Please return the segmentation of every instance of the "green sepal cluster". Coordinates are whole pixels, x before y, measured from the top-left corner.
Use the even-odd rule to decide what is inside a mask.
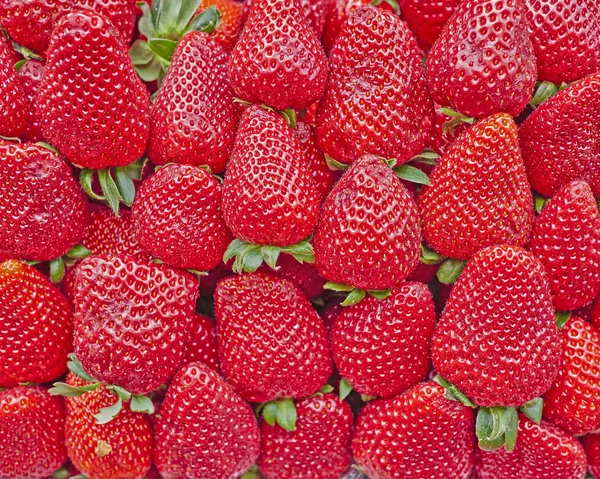
[[[250,469],[243,474],[241,475],[239,479],[261,479],[262,477],[256,464],[254,464]]]
[[[445,388],[445,395],[446,399],[460,402],[467,407],[475,408],[478,406],[471,401],[468,397],[453,384],[447,381],[441,376],[437,375],[433,380]]]
[[[391,7],[396,15],[400,15],[401,11],[400,6],[397,0],[372,0],[370,5],[377,6],[378,6],[384,3],[385,3]]]
[[[285,430],[291,432],[295,430],[296,426],[297,414],[295,405],[293,399],[289,398],[284,398],[265,403],[260,406],[257,412],[262,414],[263,418],[269,425],[273,426],[277,423]]]
[[[421,249],[420,262],[427,265],[436,265],[441,263],[445,258],[441,255],[433,250],[423,243],[421,245]]]
[[[258,245],[238,239],[234,239],[228,247],[222,260],[226,263],[234,257],[233,270],[240,274],[244,272],[255,272],[264,262],[274,270],[278,270],[277,261],[281,253],[286,253],[292,255],[299,263],[314,263],[314,252],[309,238],[296,244],[284,247],[268,245]]]
[[[351,392],[352,392],[353,388],[348,381],[344,378],[342,378],[339,383],[339,388],[340,398],[343,400],[347,398]]]
[[[61,282],[64,276],[66,267],[74,265],[76,261],[87,257],[93,253],[90,250],[81,245],[75,245],[64,255],[49,262],[50,279],[52,283],[57,284]],[[40,262],[34,261],[27,262],[30,265],[38,264]]]
[[[570,318],[572,316],[572,312],[570,311],[556,311],[555,314],[555,319],[557,327],[559,330],[563,328],[566,323]]]
[[[448,133],[454,137],[454,131],[457,126],[462,123],[473,124],[478,120],[472,117],[467,116],[450,108],[443,107],[438,110],[441,114],[451,117],[451,119],[443,124],[442,129],[444,135]]]
[[[462,260],[447,258],[442,263],[437,273],[437,277],[440,283],[449,285],[455,283],[458,279],[466,266],[467,262]]]
[[[342,283],[327,282],[324,287],[326,289],[341,293],[348,293],[345,299],[341,304],[343,306],[351,306],[357,304],[361,301],[368,295],[382,301],[387,298],[391,293],[391,289],[381,290],[369,290],[354,288],[353,286]]]
[[[568,84],[563,82],[561,85],[557,85],[549,81],[542,81],[536,83],[535,91],[533,96],[529,104],[535,109],[539,106],[544,102],[568,86]]]

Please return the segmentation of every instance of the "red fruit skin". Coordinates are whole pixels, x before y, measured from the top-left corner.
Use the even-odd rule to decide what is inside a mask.
[[[128,256],[115,257],[92,256],[83,260],[78,268],[75,289],[75,319],[74,350],[85,371],[98,380],[123,387],[133,394],[146,394],[167,381],[175,371],[182,357],[195,306],[198,286],[197,280],[191,274],[164,266],[140,261]]]
[[[320,390],[330,376],[332,369],[327,333],[321,320],[301,291],[289,281],[261,273],[255,273],[227,278],[220,282],[215,293],[215,311],[220,362],[225,378],[245,400],[252,402],[264,402],[286,397],[299,398],[311,395]]]
[[[584,436],[581,440],[587,457],[588,469],[589,473],[595,478],[600,477],[600,434],[591,434]]]
[[[28,108],[30,112],[27,130],[23,135],[25,140],[31,142],[36,142],[43,141],[43,136],[40,125],[35,106],[37,102],[37,97],[44,69],[44,63],[36,60],[27,60],[18,71],[18,75],[28,104]]]
[[[430,177],[431,186],[424,187],[419,197],[419,208],[421,215],[424,239],[431,247],[444,256],[466,260],[485,247],[500,244],[510,244],[522,246],[529,241],[534,218],[532,197],[519,147],[518,130],[512,118],[506,114],[497,114],[480,121],[458,137],[439,161]]]
[[[224,171],[235,137],[239,115],[237,106],[233,101],[234,96],[227,72],[228,53],[218,44],[215,38],[200,32],[190,32],[178,44],[167,74],[162,84],[156,101],[152,109],[150,137],[148,147],[148,156],[154,164],[161,165],[172,163],[209,166],[213,173],[220,173]]]
[[[519,425],[516,445],[513,451],[509,453],[503,448],[492,451],[478,450],[477,472],[479,479],[507,479],[533,477],[541,479],[572,479],[584,477],[586,468],[586,457],[583,448],[577,439],[555,426],[544,421],[540,426],[519,413]]]
[[[71,350],[73,327],[73,320],[71,308],[65,297],[60,292],[41,272],[23,263],[13,260],[0,263],[0,317],[2,321],[0,332],[0,387],[12,387],[22,383],[42,383],[52,381],[66,372],[67,356]]]
[[[419,260],[421,237],[416,206],[399,179],[384,160],[373,155],[365,155],[350,166],[332,190],[323,205],[318,225],[314,235],[313,244],[315,255],[315,265],[320,274],[332,282],[348,284],[356,288],[371,290],[381,290],[389,288],[403,281],[415,268]]]
[[[317,38],[321,38],[324,30],[327,16],[330,9],[330,0],[300,0],[300,6],[303,12],[307,22],[312,28]],[[251,10],[254,0],[244,0],[243,5],[243,22],[245,23]]]
[[[300,143],[283,118],[278,114],[255,105],[246,109],[240,121],[236,140],[223,185],[223,217],[234,236],[247,242],[263,245],[288,246],[306,239],[314,229],[318,218],[320,203],[320,195],[309,169],[309,163]],[[266,174],[269,178],[268,183],[264,179]]]
[[[592,321],[592,323],[596,329],[600,329],[600,296],[598,296],[595,300],[593,305],[591,323]]]
[[[217,286],[218,282],[227,277],[235,275],[231,267],[233,260],[230,260],[230,265],[222,262],[214,268],[208,271],[206,276],[200,276],[200,285],[199,292],[201,297],[210,297],[214,296],[214,293]]]
[[[421,46],[425,49],[430,48],[439,36],[444,26],[456,9],[462,0],[399,0],[400,7],[404,18],[410,28],[414,33]]]
[[[0,257],[28,260],[46,261],[61,257],[84,237],[89,222],[89,215],[86,198],[81,188],[74,178],[71,169],[64,160],[49,149],[30,143],[13,143],[0,140],[0,229],[3,233],[4,237],[0,247]]]
[[[263,103],[277,110],[305,108],[321,98],[326,84],[328,71],[327,58],[319,41],[308,23],[298,0],[254,0],[250,13],[242,34],[232,52],[229,61],[229,74],[236,93],[241,99],[253,103]]]
[[[189,268],[202,271],[211,269],[220,263],[227,248],[233,238],[223,219],[221,211],[221,187],[218,181],[206,170],[193,166],[170,164],[160,169],[143,183],[133,205],[132,218],[138,242],[150,254],[173,266],[184,269]]]
[[[5,478],[41,479],[51,474],[67,460],[64,444],[64,411],[62,398],[50,395],[46,389],[41,387],[28,387],[20,386],[10,389],[0,391],[0,477]]]
[[[227,479],[238,477],[253,464],[258,457],[260,449],[260,434],[253,411],[218,374],[202,363],[192,363],[182,368],[172,381],[155,426],[155,440],[154,461],[161,475],[166,479],[176,479],[185,477],[196,478]]]
[[[425,284],[405,282],[392,289],[391,295],[382,301],[369,296],[357,304],[344,309],[336,320],[331,331],[331,345],[333,358],[339,372],[353,387],[358,393],[369,396],[390,397],[400,394],[421,381],[428,372],[430,361],[430,344],[436,318],[433,300]]]
[[[530,253],[518,247],[505,245],[486,248],[474,255],[455,284],[433,336],[431,348],[433,364],[443,378],[455,385],[474,402],[481,406],[519,406],[539,396],[549,389],[558,370],[561,346],[560,335],[556,326],[547,279],[541,263]]]
[[[531,98],[535,86],[537,70],[533,46],[529,38],[521,7],[522,0],[465,0],[459,5],[430,50],[427,63],[428,86],[434,100],[442,106],[450,107],[470,117],[480,118],[501,112],[516,116],[525,108]]]
[[[590,324],[592,321],[592,317],[594,302],[592,301],[583,306],[572,311],[572,315],[579,317]]]
[[[197,13],[200,13],[212,6],[215,6],[222,16],[220,24],[211,36],[218,43],[228,52],[232,50],[236,43],[242,28],[243,12],[245,3],[243,4],[235,0],[201,0]]]
[[[24,88],[14,67],[15,61],[15,54],[9,41],[2,36],[0,39],[0,136],[11,138],[19,137],[25,133],[29,121],[30,113],[30,106],[28,103]],[[4,25],[4,18],[1,23]]]
[[[443,107],[437,104],[434,104],[435,113],[435,120],[432,129],[431,136],[426,145],[426,147],[431,149],[440,155],[444,155],[458,136],[470,126],[467,122],[462,122],[455,126],[453,130],[447,130],[444,134],[444,124],[448,122],[452,119],[450,116],[446,115],[439,110]]]
[[[278,269],[274,270],[264,264],[260,267],[258,271],[283,278],[291,282],[300,289],[309,300],[312,300],[323,294],[326,280],[320,276],[314,265],[310,263],[299,263],[292,255],[286,254],[281,254],[278,258],[277,265]]]
[[[117,398],[103,386],[77,397],[69,397],[65,399],[66,407],[65,443],[69,457],[77,469],[91,479],[135,479],[144,477],[152,463],[153,433],[149,415],[130,411],[129,403],[123,403],[123,408],[116,417],[106,424],[99,424],[94,417],[101,409],[113,405]],[[70,373],[67,376],[67,384],[80,387],[90,383]]]
[[[328,332],[330,332],[338,318],[341,313],[345,310],[345,306],[341,306],[341,301],[336,299],[337,300],[329,304],[324,308],[320,315],[326,328]]]
[[[594,106],[600,102],[600,72],[571,85],[544,102],[524,121],[519,130],[520,143],[531,187],[545,197],[551,197],[566,184],[579,179],[589,183],[595,197],[600,196],[600,167],[596,159],[600,156],[600,144],[597,140],[600,135],[600,114]]]
[[[359,6],[371,4],[369,0],[331,0],[331,4],[326,19],[322,38],[326,53],[330,53],[336,41],[342,27],[346,24],[348,19]]]
[[[419,262],[415,270],[408,276],[407,281],[414,281],[426,284],[432,281],[436,278],[437,272],[439,270],[440,264],[426,264]]]
[[[394,398],[378,400],[368,403],[359,414],[352,441],[352,449],[355,461],[370,479],[398,479],[424,477],[439,479],[465,479],[469,477],[473,464],[473,452],[475,444],[474,410],[454,401],[444,398],[445,390],[435,382],[420,383],[405,393]]]
[[[562,188],[544,208],[536,220],[528,248],[543,264],[549,279],[554,307],[558,310],[574,310],[592,301],[600,292],[600,215],[597,204],[588,184],[582,181],[575,181]]]
[[[268,479],[294,479],[304,477],[316,479],[339,479],[351,464],[351,437],[354,419],[350,406],[334,394],[326,394],[304,399],[296,404],[297,418],[295,431],[289,433],[276,423],[273,427],[261,420],[261,453],[257,463],[262,474]]]
[[[64,155],[74,166],[99,169],[110,166],[123,166],[135,161],[144,154],[149,132],[150,110],[150,97],[146,88],[135,73],[125,45],[121,41],[116,30],[109,21],[99,15],[83,13],[74,13],[62,17],[54,29],[38,97],[37,113],[44,137]]]
[[[342,29],[330,56],[330,76],[326,91],[317,112],[316,131],[317,140],[321,150],[339,162],[349,164],[366,152],[389,159],[395,158],[400,165],[422,151],[431,130],[434,115],[432,102],[427,90],[417,44],[410,30],[395,14],[370,6],[358,7]]]
[[[213,320],[206,316],[194,313],[192,316],[192,324],[188,336],[181,364],[184,365],[194,362],[200,362],[206,365],[215,372],[220,373],[220,367],[218,358],[216,328]]]

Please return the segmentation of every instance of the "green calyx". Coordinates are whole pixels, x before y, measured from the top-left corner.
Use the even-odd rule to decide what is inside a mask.
[[[428,176],[421,170],[413,166],[406,164],[402,164],[402,165],[394,167],[394,172],[398,178],[407,181],[421,185],[429,186],[430,182]]]
[[[90,250],[81,245],[75,245],[64,255],[49,262],[50,277],[51,283],[57,284],[61,282],[64,277],[65,271],[67,266],[71,266],[75,264],[75,262],[92,254]]]
[[[238,239],[232,240],[224,255],[223,260],[226,264],[230,259],[235,258],[233,266],[233,270],[238,273],[249,272],[255,272],[264,262],[274,270],[278,270],[277,261],[281,253],[286,253],[292,255],[295,259],[301,263],[314,263],[314,252],[312,246],[309,242],[310,238],[294,245],[283,247],[267,245],[258,245],[250,243]]]
[[[424,149],[421,153],[415,156],[409,160],[409,163],[419,163],[428,165],[432,166],[436,166],[438,161],[441,156],[431,149]]]
[[[557,85],[549,81],[542,81],[536,83],[535,91],[533,96],[530,102],[530,104],[534,109],[541,105],[542,103],[550,98],[568,86],[567,83],[562,83],[561,85]]]
[[[559,330],[563,328],[566,323],[570,318],[572,316],[572,312],[570,311],[556,311],[555,315],[555,319],[557,327]]]
[[[440,108],[439,111],[440,113],[445,115],[451,117],[451,119],[443,124],[442,129],[444,135],[448,133],[454,137],[454,131],[457,126],[463,123],[469,124],[473,124],[478,120],[475,118],[467,116],[450,108]]]
[[[536,213],[539,215],[546,204],[548,200],[548,199],[545,198],[539,195],[534,195],[534,208]]]
[[[320,390],[314,394],[309,397],[312,397],[322,396],[324,395],[333,392],[334,387],[326,383]]]
[[[382,301],[387,298],[391,293],[391,289],[381,290],[369,290],[361,289],[345,284],[341,283],[327,282],[324,287],[326,289],[341,293],[348,293],[345,299],[341,304],[343,306],[351,306],[356,304],[363,300],[368,295]]]
[[[440,282],[441,283],[449,285],[455,283],[466,266],[466,261],[455,259],[448,258],[443,261],[437,273],[437,277]]]
[[[264,419],[269,425],[274,426],[277,422],[284,430],[291,432],[295,430],[296,426],[297,415],[295,405],[293,399],[289,398],[285,398],[268,402],[263,405],[260,410],[262,413]]]
[[[450,400],[459,402],[468,407],[475,408],[478,406],[470,400],[463,392],[458,389],[458,387],[444,379],[441,375],[437,375],[433,380],[442,386],[445,390],[445,397]]]
[[[401,11],[400,6],[397,0],[372,0],[370,5],[377,6],[378,6],[384,3],[390,6],[393,10],[396,15],[400,15]]]
[[[518,429],[518,418],[517,409],[513,407],[484,407],[479,409],[476,421],[476,433],[479,443],[479,447],[483,450],[489,451],[505,447],[506,451],[512,451],[516,444]]]
[[[420,262],[427,265],[436,265],[441,263],[445,258],[426,245],[421,243],[421,249]]]
[[[540,396],[524,404],[519,407],[519,411],[527,417],[537,424],[540,424],[542,418],[543,408],[543,400]]]
[[[339,383],[339,388],[340,398],[343,400],[347,398],[351,392],[352,392],[353,388],[348,381],[344,378],[342,378]]]
[[[327,154],[324,154],[327,165],[331,171],[343,171],[347,170],[350,166],[350,164],[347,164],[339,162]]]
[[[239,479],[261,479],[262,476],[261,476],[257,465],[255,463],[250,469],[243,474],[241,475]]]

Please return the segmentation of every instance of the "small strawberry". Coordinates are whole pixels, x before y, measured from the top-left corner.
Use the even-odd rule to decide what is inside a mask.
[[[0,34],[0,136],[12,138],[21,136],[26,132],[30,115],[30,106],[28,103],[24,88],[15,69],[14,51],[9,41]],[[4,24],[4,18],[1,23]]]
[[[30,113],[28,127],[23,136],[27,141],[34,142],[38,142],[43,140],[43,136],[40,125],[37,112],[35,107],[37,103],[37,98],[44,69],[44,63],[36,60],[28,60],[18,67],[18,73],[29,107]]]
[[[216,329],[214,321],[208,317],[203,315],[194,313],[192,316],[192,323],[189,331],[181,364],[183,365],[195,362],[199,362],[203,363],[216,372],[220,372],[220,368],[217,349],[217,344]]]
[[[414,33],[420,44],[426,49],[430,48],[439,36],[444,26],[456,9],[462,0],[399,0],[400,7],[404,18],[410,28]]]
[[[214,32],[213,36],[216,42],[220,44],[226,51],[231,51],[235,45],[242,29],[243,11],[246,2],[243,4],[235,0],[201,0],[197,13],[200,13],[213,6],[221,13],[221,21]]]
[[[600,478],[600,434],[590,434],[583,437],[582,440],[583,446],[586,453],[589,473],[595,478]]]
[[[286,254],[282,254],[277,258],[276,268],[274,269],[266,265],[262,265],[258,270],[264,273],[278,276],[289,281],[299,288],[309,300],[313,300],[323,293],[326,280],[320,276],[314,265],[309,263],[299,263],[292,255]]]

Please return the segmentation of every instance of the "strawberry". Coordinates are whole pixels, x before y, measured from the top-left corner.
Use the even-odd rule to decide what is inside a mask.
[[[358,7],[343,28],[330,55],[330,76],[326,91],[317,112],[316,135],[320,149],[338,162],[348,164],[367,152],[390,159],[395,158],[400,165],[422,151],[431,130],[434,115],[432,101],[427,91],[417,43],[407,26],[395,14],[370,6]]]
[[[213,36],[215,41],[221,45],[227,51],[231,51],[235,45],[241,32],[243,15],[244,4],[234,0],[201,0],[197,13],[201,13],[213,5],[221,13],[221,21],[219,25],[216,29]]]
[[[421,214],[424,237],[428,245],[443,256],[466,260],[485,247],[500,244],[524,245],[529,239],[533,222],[533,201],[519,147],[517,126],[508,114],[497,114],[481,120],[458,137],[447,150],[430,176],[430,186],[425,186],[419,197],[419,207]]]
[[[271,426],[265,421],[261,421],[261,452],[257,463],[262,474],[268,479],[292,479],[306,477],[313,477],[321,479],[338,479],[347,469],[351,462],[350,444],[354,418],[349,405],[334,394],[324,394],[304,399],[296,403],[297,418],[295,431],[287,431],[274,422]]]
[[[192,316],[192,324],[188,334],[189,334],[186,344],[182,360],[183,365],[195,362],[201,362],[205,364],[214,371],[220,372],[220,368],[217,350],[217,345],[216,328],[213,320],[206,316],[194,313]]]
[[[596,160],[600,154],[600,114],[593,106],[600,101],[600,73],[596,73],[566,88],[543,103],[520,125],[520,143],[531,187],[543,196],[551,197],[565,185],[575,180],[584,180],[590,184],[594,196],[600,196],[600,168]]]
[[[235,137],[238,115],[237,107],[233,102],[233,91],[228,78],[227,69],[227,53],[214,38],[200,32],[191,32],[182,39],[177,46],[168,71],[152,110],[150,138],[148,146],[148,156],[154,164],[161,165],[173,162],[194,165],[207,165],[216,174],[224,171]]]
[[[222,262],[214,268],[208,271],[206,275],[199,277],[200,281],[200,296],[205,297],[212,297],[217,286],[220,281],[225,278],[234,275],[231,265],[223,262]],[[229,262],[233,264],[233,261]]]
[[[428,371],[430,362],[430,343],[436,319],[434,304],[430,293],[426,286],[420,283],[403,283],[392,289],[391,295],[381,301],[375,298],[370,297],[353,306],[344,309],[337,318],[331,332],[331,343],[333,358],[340,373],[358,393],[368,396],[392,397],[402,393],[422,380]]]
[[[338,37],[343,26],[347,23],[348,19],[357,8],[361,6],[370,4],[370,0],[332,0],[329,10],[326,17],[323,35],[323,42],[326,52],[330,53]]]
[[[322,320],[328,332],[330,332],[333,327],[339,316],[345,309],[345,307],[341,305],[341,301],[336,298],[331,303],[327,304],[320,314]]]
[[[168,380],[174,372],[181,359],[196,300],[198,283],[192,275],[160,265],[143,262],[127,256],[116,257],[94,256],[83,260],[78,267],[75,288],[75,317],[74,350],[85,371],[99,381],[119,386],[134,394],[147,394]]]
[[[461,133],[466,130],[470,123],[463,121],[457,121],[451,116],[445,113],[451,113],[436,103],[434,103],[436,114],[434,123],[429,141],[426,143],[426,147],[441,155],[445,154],[449,147],[459,135]]]
[[[35,106],[37,101],[37,97],[44,69],[44,63],[36,60],[28,60],[18,66],[18,75],[24,91],[25,97],[28,103],[30,113],[27,131],[22,135],[25,139],[31,142],[38,142],[43,140],[43,134],[42,134]]]
[[[154,461],[160,474],[166,478],[204,478],[225,479],[237,477],[252,465],[259,455],[260,445],[259,430],[252,410],[219,375],[202,363],[191,363],[180,370],[172,381],[155,426],[155,440]]]
[[[439,36],[444,26],[461,2],[461,0],[399,0],[401,10],[404,18],[410,28],[414,33],[420,44],[426,49],[430,48]]]
[[[582,437],[582,443],[587,456],[588,470],[591,475],[595,478],[600,477],[600,434],[590,434]]]
[[[0,391],[0,478],[17,478],[40,479],[50,475],[64,463],[67,458],[64,445],[64,412],[62,399],[50,395],[47,390],[41,387],[18,387]]]
[[[595,300],[593,304],[593,306],[591,314],[591,321],[594,326],[598,329],[600,329],[600,294]]]
[[[292,255],[286,254],[281,254],[278,258],[275,271],[270,266],[263,265],[257,270],[264,273],[278,276],[289,281],[299,288],[309,300],[313,300],[321,295],[324,291],[324,287],[326,280],[320,276],[314,265],[309,263],[299,263]]]
[[[18,137],[22,135],[26,132],[30,114],[30,106],[28,103],[24,88],[14,67],[15,62],[14,55],[10,42],[0,34],[0,136],[7,137]]]
[[[215,293],[215,308],[219,353],[222,368],[225,378],[245,400],[253,402],[271,401],[280,398],[300,398],[316,393],[325,383],[331,372],[332,368],[326,330],[321,320],[301,291],[289,281],[260,273],[229,277],[220,282]]]
[[[428,85],[434,100],[442,106],[451,107],[466,116],[478,118],[501,112],[516,116],[525,108],[531,98],[536,83],[536,62],[533,48],[520,6],[522,0],[465,0],[458,6],[430,51],[427,62]]]
[[[254,0],[251,11],[241,36],[231,54],[229,62],[229,73],[236,93],[243,100],[253,103],[263,103],[277,110],[300,109],[307,107],[322,97],[327,79],[327,59],[320,43],[305,17],[298,0]]]
[[[221,210],[221,188],[219,182],[205,170],[194,166],[171,164],[160,169],[143,183],[133,206],[132,218],[140,245],[154,256],[175,267],[199,270],[207,270],[219,265],[232,237],[222,217]]]
[[[451,479],[463,479],[468,477],[473,465],[474,432],[474,416],[472,410],[458,402],[444,398],[444,389],[433,381],[418,385],[401,395],[393,398],[374,401],[366,405],[359,415],[353,436],[352,447],[354,458],[359,467],[372,479],[411,478],[423,477]]]
[[[600,292],[600,214],[595,200],[588,184],[582,181],[575,181],[566,185],[550,200],[536,220],[528,248],[544,265],[550,284],[554,307],[559,310],[572,310],[591,302]]]

